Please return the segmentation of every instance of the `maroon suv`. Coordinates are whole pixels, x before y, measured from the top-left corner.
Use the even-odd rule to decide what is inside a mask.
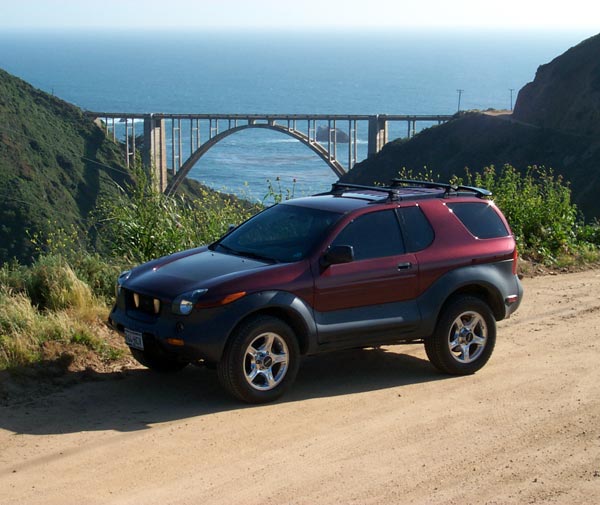
[[[177,371],[193,361],[216,365],[221,384],[240,400],[257,403],[270,401],[280,396],[294,382],[301,356],[330,350],[404,343],[424,342],[427,355],[436,368],[450,374],[472,374],[489,360],[496,342],[496,321],[506,318],[520,305],[523,289],[516,274],[517,256],[515,240],[505,219],[484,189],[396,179],[386,188],[337,183],[325,194],[292,200],[267,208],[211,245],[185,251],[146,263],[120,275],[117,286],[117,299],[108,322],[124,335],[133,355],[141,364],[158,371]]]

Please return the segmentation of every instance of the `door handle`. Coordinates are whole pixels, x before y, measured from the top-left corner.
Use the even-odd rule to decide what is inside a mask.
[[[412,263],[410,262],[402,262],[397,265],[397,269],[400,270],[406,270],[412,268]]]

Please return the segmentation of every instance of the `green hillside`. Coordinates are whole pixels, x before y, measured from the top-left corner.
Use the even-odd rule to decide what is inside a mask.
[[[0,69],[0,263],[14,257],[25,262],[30,261],[34,249],[25,230],[45,234],[56,227],[69,228],[72,224],[83,234],[87,234],[86,219],[101,195],[117,192],[115,182],[122,184],[128,178],[122,163],[123,157],[118,146],[105,138],[101,130],[76,107],[37,89]]]

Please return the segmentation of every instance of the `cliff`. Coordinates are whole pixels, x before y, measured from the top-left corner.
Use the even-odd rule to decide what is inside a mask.
[[[592,136],[600,136],[600,34],[580,43],[549,63],[539,66],[534,81],[520,89],[513,114],[513,118],[542,128],[568,132],[579,135]]]
[[[600,35],[596,35],[564,53],[550,63],[540,67],[533,82],[528,84],[520,91],[513,114],[461,113],[445,124],[425,130],[409,140],[401,139],[389,143],[375,156],[358,164],[344,177],[344,181],[366,184],[388,182],[403,167],[418,172],[426,168],[446,179],[452,175],[463,173],[465,166],[477,171],[491,164],[499,166],[509,163],[522,171],[532,165],[541,165],[552,168],[571,182],[573,200],[588,218],[600,217],[600,114]]]

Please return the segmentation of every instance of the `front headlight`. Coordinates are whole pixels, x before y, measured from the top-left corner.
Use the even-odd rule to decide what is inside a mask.
[[[117,280],[116,287],[116,296],[118,297],[120,294],[123,283],[128,279],[132,271],[128,270],[120,273]]]
[[[176,314],[183,315],[189,315],[192,311],[196,302],[202,296],[209,290],[206,289],[198,289],[191,292],[185,293],[181,295],[174,300],[172,304],[172,312]]]

